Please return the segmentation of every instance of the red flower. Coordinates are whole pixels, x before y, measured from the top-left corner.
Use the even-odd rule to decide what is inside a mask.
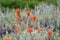
[[[33,33],[33,28],[28,27],[27,31],[31,33],[32,31]]]
[[[17,27],[14,31],[14,32],[16,35],[19,31]]]
[[[48,32],[48,37],[51,37],[52,33],[52,30],[49,29]]]
[[[43,28],[40,28],[39,26],[38,31],[38,32],[42,32]]]
[[[17,17],[16,20],[18,22],[20,22],[20,17]]]
[[[8,40],[12,40],[12,37],[10,36],[9,35]]]
[[[18,16],[21,12],[21,10],[20,9],[16,9],[16,13]]]
[[[4,36],[3,39],[4,40],[8,40],[8,37]]]
[[[33,16],[32,17],[33,21],[35,21],[37,17],[35,15]]]
[[[27,10],[26,12],[27,16],[30,16],[30,10]]]

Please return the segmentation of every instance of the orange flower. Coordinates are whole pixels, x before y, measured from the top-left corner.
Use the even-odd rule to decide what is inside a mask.
[[[5,36],[4,35],[3,40],[6,40],[9,39]]]
[[[9,35],[8,40],[12,40],[12,37],[10,36]]]
[[[16,13],[18,16],[21,12],[21,10],[20,9],[16,9]]]
[[[17,27],[14,31],[14,32],[16,35],[19,31]]]
[[[48,32],[48,37],[51,37],[52,35],[52,30],[49,29]]]
[[[30,10],[27,10],[26,12],[27,16],[30,16]]]
[[[16,20],[18,22],[20,22],[20,17],[17,17]]]
[[[35,15],[33,16],[32,17],[33,21],[35,21],[37,17]]]
[[[31,33],[32,31],[33,33],[33,28],[28,27],[27,31]]]
[[[42,32],[43,29],[39,27],[38,30],[38,32]]]
[[[31,33],[33,32],[33,28],[28,27],[27,31],[31,34],[29,35],[33,35]]]

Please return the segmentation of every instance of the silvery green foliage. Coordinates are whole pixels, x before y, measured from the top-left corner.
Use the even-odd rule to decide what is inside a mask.
[[[45,40],[46,34],[41,33],[38,33],[34,35],[36,36],[32,39],[37,40]],[[43,37],[43,35],[44,35],[44,36]]]
[[[42,3],[41,5],[38,6],[35,6],[35,9],[34,10],[31,10],[31,16],[30,17],[33,15],[36,15],[37,16],[37,19],[38,21],[36,25],[38,25],[39,28],[41,26],[39,22],[41,22],[40,19],[42,19],[43,23],[45,23],[45,20],[43,20],[44,16],[46,16],[49,19],[49,22],[51,22],[51,20],[50,20],[51,18],[54,18],[54,20],[56,20],[57,21],[57,27],[59,27],[60,26],[60,11],[59,11],[59,7],[56,9],[54,5],[51,4],[50,5],[44,4]],[[48,40],[48,37],[47,37],[47,31],[49,26],[50,26],[50,29],[52,29],[53,31],[54,27],[56,26],[52,25],[52,23],[49,24],[47,27],[47,28],[44,28],[42,33],[38,33],[38,30],[35,30],[32,32],[32,37],[29,32],[27,32],[27,30],[25,30],[22,32],[22,34],[20,34],[21,30],[19,32],[18,35],[16,36],[16,34],[12,33],[11,34],[7,34],[13,37],[13,40]],[[16,13],[15,13],[15,9],[13,9],[9,11],[9,8],[8,7],[5,13],[2,13],[0,9],[0,26],[2,26],[5,23],[7,26],[9,22],[9,26],[10,24],[13,24],[11,25],[13,27],[14,24],[17,24],[14,26],[15,27],[15,26],[19,28],[18,26],[18,24],[15,19],[16,19],[16,15],[15,15]],[[21,13],[22,18],[23,19],[22,22],[21,22],[24,28],[27,29],[28,25],[27,25],[27,20],[26,20],[26,10],[27,8],[24,9]],[[56,39],[56,35],[60,35],[58,34],[58,31],[55,32],[55,33],[54,32],[51,39],[53,38]],[[56,13],[56,10],[57,10],[57,15],[54,15],[54,13]],[[32,13],[32,11],[35,11]],[[44,26],[44,24],[41,25]],[[5,29],[2,27],[3,29]],[[35,14],[32,14],[35,13]],[[14,29],[14,28],[11,28]],[[25,16],[23,17],[23,16]],[[25,18],[25,19],[24,18]],[[2,24],[2,25],[1,25]],[[16,25],[17,25],[17,26]],[[1,39],[0,40],[1,40]]]
[[[44,16],[47,16],[48,18],[52,18],[53,17],[53,12],[52,12],[55,9],[55,6],[51,4],[51,5],[48,5],[43,3],[41,5],[38,6],[35,6],[34,12],[37,17],[37,18],[39,20],[40,18],[44,18]],[[13,22],[15,22],[15,17],[17,16],[15,15],[15,10],[13,9],[9,11],[9,8],[7,7],[4,17],[6,23],[7,22],[13,24]],[[26,17],[26,8],[21,13],[22,18],[24,16]],[[22,24],[26,24],[24,23],[26,21],[22,22]],[[32,16],[32,12],[31,12],[31,16]],[[38,25],[39,25],[39,22],[38,22]],[[26,26],[24,25],[24,26]],[[32,10],[31,10],[32,11]]]

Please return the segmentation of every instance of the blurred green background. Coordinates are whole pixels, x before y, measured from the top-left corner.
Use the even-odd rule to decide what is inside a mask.
[[[6,7],[13,8],[21,8],[22,9],[26,7],[34,9],[34,6],[36,6],[42,3],[42,2],[50,4],[52,3],[53,4],[56,6],[57,6],[57,0],[0,0],[0,6],[4,7],[5,9]]]

